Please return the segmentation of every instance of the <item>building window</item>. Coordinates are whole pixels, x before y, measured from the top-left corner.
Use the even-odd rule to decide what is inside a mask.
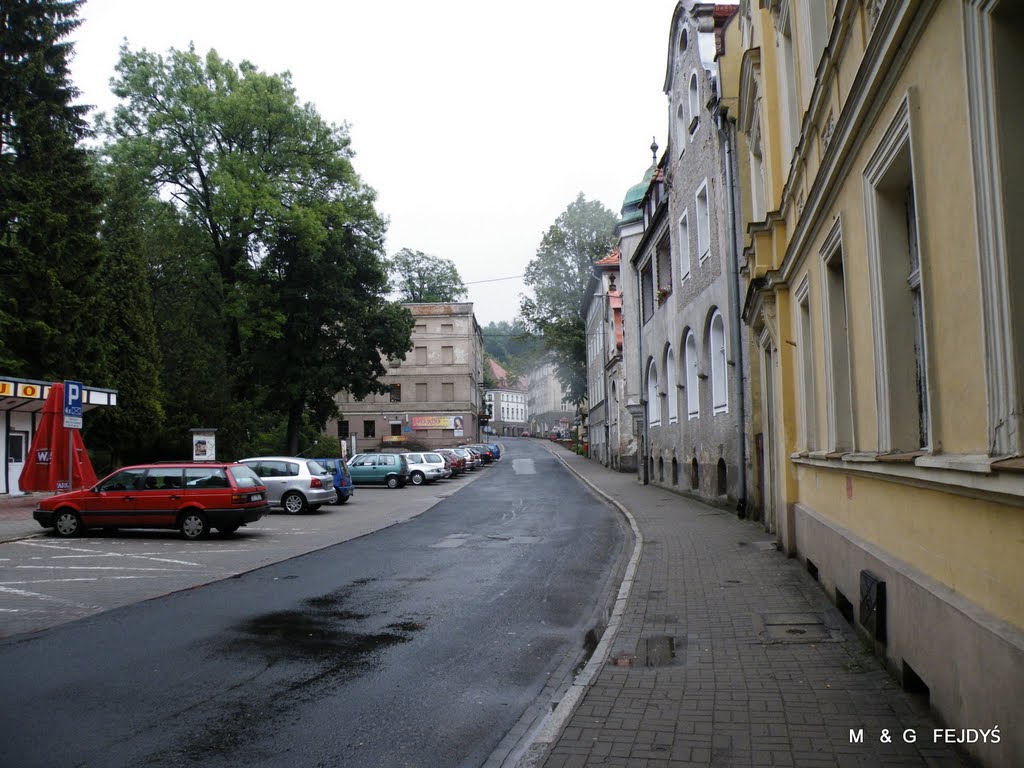
[[[389,386],[389,390],[390,402],[401,402],[401,383],[394,383]]]
[[[450,382],[444,382],[442,385],[442,400],[447,403],[451,403],[454,402],[454,383]]]
[[[678,241],[679,269],[681,281],[688,277],[690,273],[690,245],[688,227],[688,215],[685,210],[678,223]]]
[[[815,403],[813,349],[813,340],[808,283],[806,279],[796,293],[799,309],[800,326],[797,352],[799,357],[801,370],[800,375],[801,412],[802,421],[801,428],[804,450],[811,451],[816,449],[815,432]]]
[[[414,334],[425,334],[427,329],[426,323],[416,322],[414,326]]]
[[[454,325],[451,323],[441,323],[441,333],[447,335],[453,335],[454,331]]]
[[[454,364],[454,346],[442,346],[441,350],[442,352],[442,364],[450,365]]]
[[[724,320],[720,312],[716,311],[712,319],[709,338],[711,367],[713,406],[713,413],[717,414],[728,412],[727,352]]]
[[[415,361],[417,365],[427,365],[427,350],[426,346],[416,346],[414,351],[415,353]]]
[[[833,452],[853,450],[852,382],[843,253],[838,222],[823,248],[823,301],[824,339],[826,346],[825,389],[829,394],[827,405],[828,447]]]
[[[687,333],[684,349],[684,362],[686,370],[686,386],[688,419],[699,418],[699,381],[697,355],[697,344],[695,335],[692,330]]]
[[[688,97],[690,118],[690,122],[688,130],[691,135],[695,132],[699,122],[700,101],[698,81],[696,71],[691,76],[689,83],[689,92]]]
[[[652,264],[649,260],[641,269],[640,275],[641,279],[641,298],[644,324],[654,315],[654,289]]]
[[[660,425],[661,421],[661,401],[659,396],[658,383],[658,374],[655,361],[653,359],[649,362],[647,377],[647,387],[648,417],[650,425]]]
[[[667,396],[668,418],[670,424],[678,423],[678,390],[676,384],[676,361],[674,350],[669,348],[666,355],[665,372]]]
[[[342,420],[337,423],[337,434],[339,438],[345,439],[350,436],[349,426],[349,422],[346,420]]]
[[[778,44],[782,66],[778,69],[779,85],[782,102],[782,115],[784,126],[783,132],[785,153],[783,157],[784,166],[788,169],[800,135],[800,112],[795,71],[795,53],[788,16],[779,28]]]
[[[671,293],[672,287],[672,279],[671,256],[670,239],[667,234],[661,239],[656,247],[658,292],[660,301],[663,301]]]
[[[392,422],[390,425],[390,432],[391,436],[401,436],[402,432],[402,426],[400,422]]]
[[[428,383],[415,383],[416,395],[415,402],[428,402]]]
[[[363,438],[375,438],[375,420],[364,420],[363,425]]]
[[[875,350],[879,451],[927,449],[931,442],[925,306],[921,276],[922,266],[919,248],[916,200],[909,133],[910,107],[905,99],[894,122],[865,171],[866,179],[869,270],[871,277],[873,317],[877,342]]]
[[[706,179],[696,194],[697,238],[699,260],[704,261],[710,253],[710,218],[708,192],[708,184]]]

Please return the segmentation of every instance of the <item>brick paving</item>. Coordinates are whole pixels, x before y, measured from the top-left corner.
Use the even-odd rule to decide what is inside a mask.
[[[932,742],[933,729],[941,727],[923,702],[904,692],[873,654],[869,652],[798,560],[784,557],[762,525],[738,519],[735,514],[656,487],[639,485],[634,475],[618,473],[569,452],[556,450],[556,455],[585,480],[627,508],[644,539],[633,585],[607,658],[544,757],[544,767],[617,766],[632,768],[675,768],[685,766],[790,766],[794,768],[893,766],[974,766],[955,746]],[[664,664],[644,666],[644,649],[660,645]],[[912,728],[918,740],[908,744],[901,735]],[[851,741],[851,730],[865,732],[862,743]],[[674,654],[664,653],[668,641],[674,644]]]

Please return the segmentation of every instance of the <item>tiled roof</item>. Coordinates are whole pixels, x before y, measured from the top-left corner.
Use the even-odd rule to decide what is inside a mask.
[[[595,266],[614,266],[619,264],[621,253],[617,247],[607,256],[595,262],[594,261]]]

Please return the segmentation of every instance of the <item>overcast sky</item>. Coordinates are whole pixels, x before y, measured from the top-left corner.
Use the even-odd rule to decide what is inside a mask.
[[[378,211],[390,219],[387,253],[406,247],[453,260],[466,284],[480,325],[517,317],[522,280],[494,280],[522,275],[548,228],[580,192],[618,214],[627,188],[639,181],[650,162],[652,137],[664,148],[668,119],[664,82],[669,26],[676,0],[521,0],[515,4],[464,0],[353,2],[346,0],[88,0],[81,11],[83,23],[75,33],[74,82],[83,91],[80,101],[108,111],[114,103],[109,87],[121,42],[156,52],[187,48],[191,41],[201,54],[212,48],[236,64],[245,58],[267,73],[290,72],[300,100],[311,102],[328,121],[349,124],[356,172],[378,193]]]

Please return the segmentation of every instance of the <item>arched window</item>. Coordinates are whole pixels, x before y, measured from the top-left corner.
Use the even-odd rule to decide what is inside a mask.
[[[698,122],[698,118],[700,110],[700,101],[697,75],[695,71],[691,76],[689,84],[689,107],[690,119],[689,132],[692,134],[695,130]]]
[[[676,362],[674,352],[670,347],[666,356],[665,373],[668,407],[668,419],[670,424],[677,423],[678,419],[678,392],[676,384]]]
[[[699,417],[699,384],[697,362],[697,345],[695,336],[691,330],[687,335],[685,343],[685,356],[684,363],[686,371],[686,378],[687,412],[690,419]]]
[[[647,384],[648,415],[649,425],[659,425],[661,422],[661,401],[659,395],[657,367],[654,360],[651,360],[648,367]]]
[[[716,311],[712,319],[709,339],[710,347],[709,354],[711,362],[712,391],[713,395],[713,410],[715,414],[728,412],[727,358],[726,339],[723,317],[720,312]]]

